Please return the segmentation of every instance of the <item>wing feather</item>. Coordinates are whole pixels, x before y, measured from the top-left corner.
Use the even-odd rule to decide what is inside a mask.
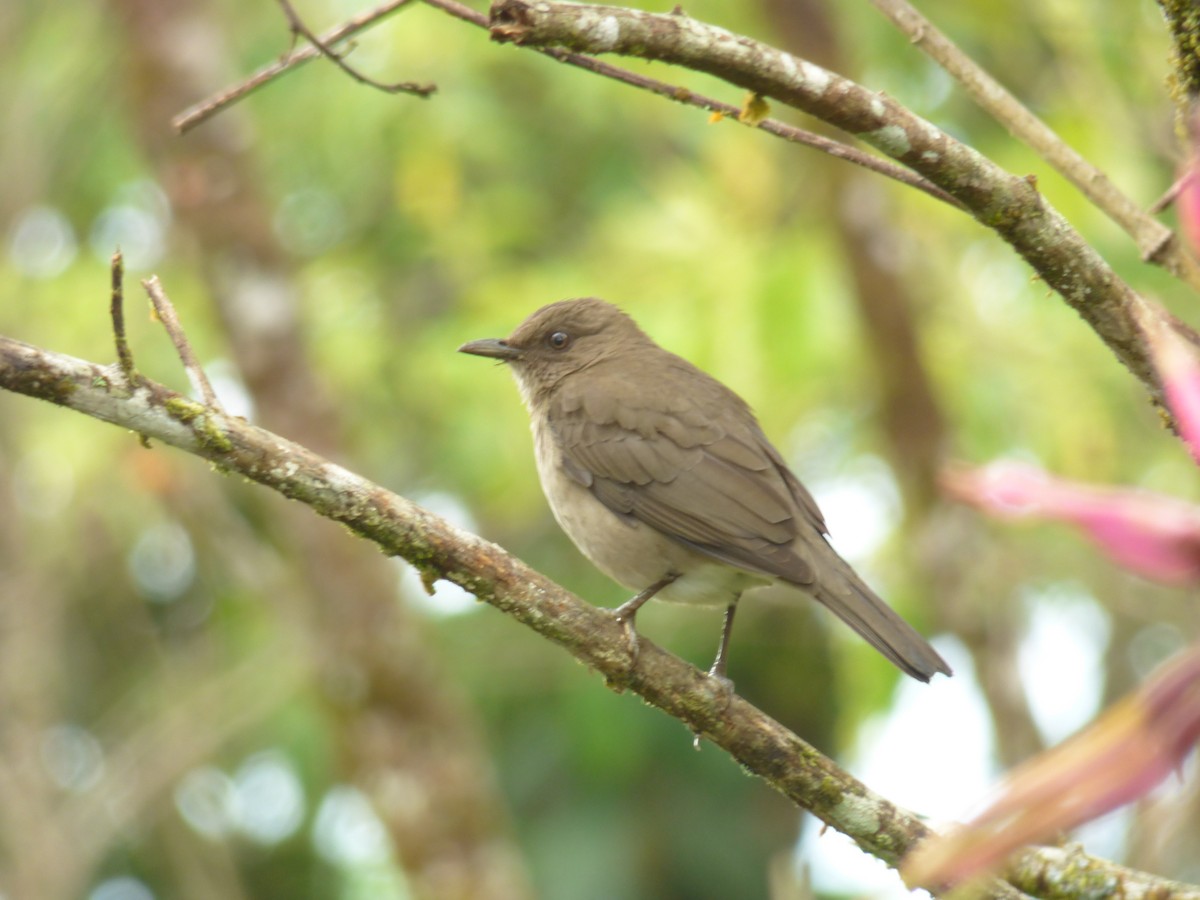
[[[706,555],[749,571],[805,584],[813,580],[812,564],[795,551],[800,528],[824,528],[818,511],[742,403],[714,405],[715,416],[677,394],[667,402],[622,391],[622,379],[608,380],[602,393],[594,389],[597,379],[587,379],[580,385],[559,390],[548,415],[568,473],[615,513],[633,518]]]

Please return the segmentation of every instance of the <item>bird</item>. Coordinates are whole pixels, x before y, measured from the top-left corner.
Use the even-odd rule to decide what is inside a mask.
[[[650,338],[627,313],[603,299],[590,297],[553,302],[532,313],[508,337],[469,341],[458,352],[502,361],[510,368],[529,414],[540,483],[556,521],[584,556],[609,577],[636,594],[613,611],[636,647],[635,614],[649,599],[725,607],[721,640],[709,675],[727,681],[727,661],[734,616],[740,596],[749,588],[774,583],[789,585],[824,605],[906,674],[927,683],[935,673],[952,674],[948,664],[929,643],[874,592],[829,544],[826,524],[816,502],[765,435],[749,405],[727,386]]]

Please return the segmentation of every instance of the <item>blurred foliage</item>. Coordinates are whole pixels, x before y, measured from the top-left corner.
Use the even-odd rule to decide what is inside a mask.
[[[202,129],[226,128],[271,226],[258,239],[278,247],[301,324],[301,352],[340,420],[337,461],[409,497],[459,510],[477,530],[584,597],[611,606],[625,598],[560,535],[539,493],[524,414],[507,374],[453,352],[467,339],[505,334],[536,306],[565,297],[597,294],[624,306],[655,338],[737,389],[827,508],[836,539],[880,528],[837,517],[834,488],[873,470],[863,515],[886,524],[856,560],[911,621],[932,635],[962,618],[1024,624],[1030,596],[1067,582],[1103,606],[1112,624],[1104,693],[1119,692],[1199,624],[1180,596],[1123,577],[1078,538],[1050,526],[1021,530],[975,523],[983,542],[923,544],[930,510],[907,508],[879,422],[886,377],[865,342],[845,221],[875,224],[869,253],[907,305],[933,396],[945,417],[945,458],[1031,457],[1065,477],[1141,485],[1195,498],[1192,464],[1128,376],[1087,328],[988,231],[932,199],[747,129],[488,40],[485,33],[416,3],[358,39],[351,61],[378,78],[437,82],[429,101],[365,89],[318,60],[269,85],[175,144],[183,155]],[[64,897],[404,897],[398,854],[353,797],[381,797],[345,769],[352,702],[342,700],[320,648],[338,613],[307,605],[301,551],[278,521],[288,504],[196,461],[61,409],[0,395],[0,580],[7,661],[0,669],[1,736],[23,734],[54,781],[47,793],[100,796],[139,774],[105,766],[121,739],[168,714],[183,693],[278,645],[313,669],[280,701],[216,741],[178,785],[144,804]],[[695,753],[685,729],[629,697],[618,696],[556,649],[487,608],[416,596],[395,574],[396,598],[420,611],[413,652],[431,656],[491,764],[536,893],[557,899],[766,896],[769,876],[791,855],[802,817],[709,746]],[[130,338],[140,370],[181,390],[187,383],[160,328],[145,315],[136,280],[158,273],[228,402],[243,390],[211,271],[223,265],[177,201],[187,189],[165,183],[173,155],[151,150],[146,131],[168,132],[131,60],[149,51],[129,25],[137,3],[9,0],[0,9],[1,172],[0,333],[100,362],[114,358],[107,318],[108,257],[118,243],[127,254]],[[1170,46],[1154,3],[936,3],[923,11],[1144,206],[1171,184],[1176,156],[1174,113],[1164,86]],[[787,8],[706,1],[686,4],[688,14],[786,46],[787,17],[819,16],[837,32],[846,74],[889,94],[1037,185],[1124,277],[1194,322],[1192,297],[1140,260],[1132,243],[1030,152],[965,100],[944,75],[863,3]],[[741,692],[826,752],[849,761],[864,723],[886,712],[899,676],[821,612],[783,597],[749,598],[740,614],[730,667]],[[176,8],[159,40],[215,92],[287,50],[290,36],[275,4],[218,0]],[[720,627],[717,613],[651,606],[638,618],[642,632],[698,664],[708,664]],[[1170,853],[1131,836],[1127,859],[1180,878],[1200,879],[1189,845]],[[280,783],[300,790],[298,818],[254,832],[253,806],[282,804]],[[933,597],[939,554],[975,570],[968,591]],[[741,94],[710,79],[634,62],[636,68],[737,103]],[[347,0],[299,4],[310,26],[320,30],[361,10]],[[0,881],[20,854],[19,825],[0,815]],[[269,750],[275,789],[249,786],[244,767]],[[68,725],[69,773],[55,768],[47,736]],[[246,288],[240,300],[270,319],[270,297]],[[224,171],[209,172],[203,190],[221,191]],[[286,412],[303,421],[309,397]]]

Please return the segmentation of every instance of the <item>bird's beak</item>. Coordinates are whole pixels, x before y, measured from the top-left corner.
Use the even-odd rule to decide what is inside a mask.
[[[493,358],[503,361],[512,361],[518,359],[521,355],[521,350],[511,346],[503,339],[481,339],[466,343],[458,348],[458,352],[485,357]]]

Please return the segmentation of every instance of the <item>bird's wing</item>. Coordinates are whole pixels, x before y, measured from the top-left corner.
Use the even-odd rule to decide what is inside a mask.
[[[691,397],[673,391],[669,371],[659,380],[632,385],[620,378],[604,378],[603,390],[596,390],[591,379],[558,391],[548,410],[549,423],[562,454],[563,470],[615,513],[637,520],[704,554],[748,571],[805,585],[814,582],[813,565],[797,553],[795,537],[804,530],[825,533],[824,521],[811,497],[786,466],[741,400],[715,381],[706,380],[701,391],[690,381]]]

